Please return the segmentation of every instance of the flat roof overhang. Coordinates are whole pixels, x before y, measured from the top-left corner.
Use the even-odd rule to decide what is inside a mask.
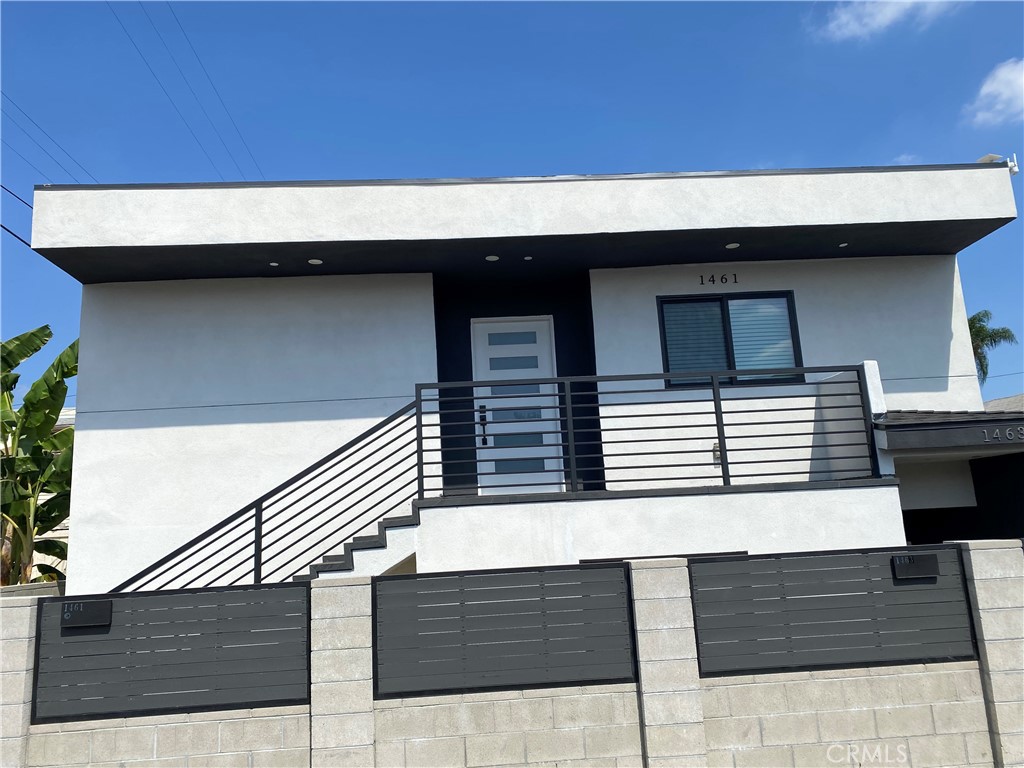
[[[517,274],[667,264],[945,254],[954,254],[1015,218],[1016,211],[1006,163],[969,165],[521,179],[36,187],[32,248],[83,283],[200,278],[255,277],[394,272]]]
[[[970,458],[1011,453],[1024,452],[1024,412],[940,412],[894,411],[875,418],[874,423],[879,447],[903,456],[922,455],[956,455]]]

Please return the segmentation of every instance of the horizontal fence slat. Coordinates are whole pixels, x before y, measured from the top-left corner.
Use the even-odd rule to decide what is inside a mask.
[[[309,647],[308,587],[288,585],[284,587],[196,591],[112,596],[111,626],[62,630],[59,625],[64,603],[85,602],[90,598],[41,602],[34,701],[36,721],[105,716],[129,716],[143,712],[258,706],[261,702],[308,701]]]
[[[923,549],[739,558],[690,562],[700,674],[755,672],[768,670],[965,657],[977,657],[958,550],[946,547]],[[896,580],[892,568],[893,556],[936,556],[939,576]]]
[[[626,566],[564,568],[374,580],[375,695],[414,695],[437,690],[455,690],[606,681],[634,677],[635,661]]]

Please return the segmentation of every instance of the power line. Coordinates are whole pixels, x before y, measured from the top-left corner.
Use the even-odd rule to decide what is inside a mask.
[[[14,118],[8,111],[0,109],[0,111],[34,143],[69,176],[77,183],[80,183],[78,178],[64,167],[45,147],[22,126]]]
[[[98,183],[97,179],[61,145],[51,136],[40,125],[6,93],[1,93],[9,102],[36,127],[56,146],[82,170],[94,182]]]
[[[12,151],[45,179],[49,182],[53,183],[53,180],[46,174],[38,168],[12,146],[3,138],[2,144]]]
[[[221,105],[227,115],[249,156],[263,180],[267,179],[233,118],[220,93],[187,34],[170,3],[166,2],[166,4],[199,64],[207,78]]]
[[[223,137],[193,88],[163,36],[155,24],[145,6],[140,0],[139,4],[164,47],[200,109],[210,124],[225,150],[235,166],[240,176],[245,179],[245,175],[233,154],[225,142]]]
[[[25,205],[30,209],[34,207],[18,195],[4,185],[0,184],[0,188],[7,192],[17,199]]]
[[[28,247],[31,248],[31,244],[26,240],[5,225],[1,224],[2,230],[7,232]]]
[[[107,0],[106,5],[122,29],[150,72],[195,141],[222,181],[224,178],[194,131],[174,101],[128,30],[114,10],[109,1]]]

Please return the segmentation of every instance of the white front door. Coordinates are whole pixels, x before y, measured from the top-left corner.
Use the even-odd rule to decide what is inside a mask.
[[[530,317],[525,318],[477,319],[472,320],[472,335],[474,380],[479,382],[494,381],[507,383],[475,387],[478,484],[481,494],[506,494],[564,491],[559,407],[556,384],[516,383],[517,379],[542,379],[556,376],[552,317]]]

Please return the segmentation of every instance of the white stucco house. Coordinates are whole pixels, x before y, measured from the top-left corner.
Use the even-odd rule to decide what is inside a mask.
[[[598,559],[730,551],[769,552],[867,548],[950,536],[929,526],[941,518],[967,539],[986,521],[1004,539],[1018,523],[975,494],[977,474],[1007,475],[1000,462],[1020,462],[1024,414],[985,412],[975,376],[956,255],[1017,216],[1006,163],[965,165],[498,179],[37,187],[32,247],[84,284],[68,593],[284,581],[294,577],[537,565]]]

